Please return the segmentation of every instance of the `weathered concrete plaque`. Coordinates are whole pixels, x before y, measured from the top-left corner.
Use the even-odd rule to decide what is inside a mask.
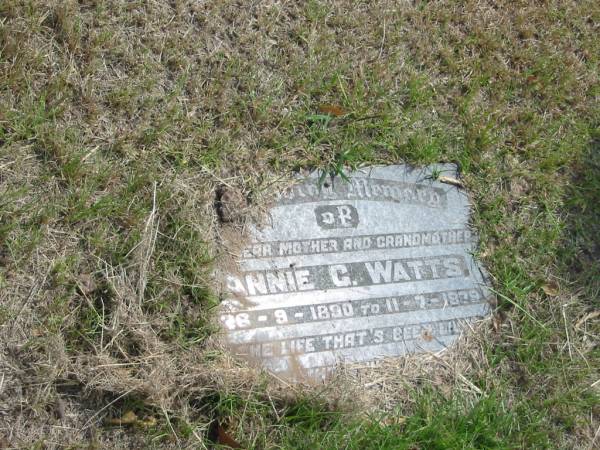
[[[470,208],[467,195],[457,187],[434,180],[433,173],[456,178],[455,165],[438,165],[419,169],[402,166],[373,167],[350,174],[350,181],[328,179],[320,189],[317,172],[279,195],[266,226],[251,230],[252,242],[240,253],[237,268],[224,275],[229,295],[223,303],[220,319],[226,330],[227,343],[235,355],[256,362],[281,377],[293,381],[322,379],[341,362],[361,362],[373,364],[382,359],[417,352],[438,351],[449,345],[470,322],[485,315],[489,309],[485,277],[471,253],[476,240],[468,224]]]

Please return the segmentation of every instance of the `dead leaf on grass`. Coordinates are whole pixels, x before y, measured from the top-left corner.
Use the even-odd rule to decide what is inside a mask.
[[[139,420],[135,423],[138,425],[145,428],[150,428],[156,426],[157,422],[156,418],[152,416],[146,416],[141,420]]]
[[[225,445],[231,448],[238,449],[242,448],[241,445],[230,436],[220,424],[217,428],[218,432],[218,436],[217,443],[221,445]]]
[[[116,418],[108,419],[106,423],[110,425],[114,425],[118,426],[123,425],[131,425],[135,424],[138,420],[138,419],[137,415],[132,411],[130,410],[124,413],[122,417],[118,418]]]
[[[546,295],[551,296],[557,296],[559,293],[559,284],[554,281],[551,280],[542,285],[542,289]]]
[[[387,426],[400,425],[404,424],[407,420],[407,416],[397,416],[389,415],[391,416],[386,416],[381,422],[382,425]]]
[[[321,104],[318,108],[319,112],[323,114],[327,114],[332,116],[339,117],[347,114],[347,112],[341,107],[337,105],[329,104]]]

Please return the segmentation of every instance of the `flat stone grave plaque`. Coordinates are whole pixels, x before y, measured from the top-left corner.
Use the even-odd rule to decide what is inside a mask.
[[[437,181],[438,175],[456,178],[456,165],[446,164],[414,169],[403,165],[365,168],[349,174],[349,182],[339,178],[320,180],[317,171],[279,194],[264,226],[251,228],[249,244],[240,253],[234,270],[230,269],[224,275],[228,294],[222,304],[220,320],[226,330],[226,344],[235,355],[257,363],[282,378],[293,381],[323,380],[341,362],[376,363],[383,358],[402,356],[411,353],[440,351],[453,342],[468,324],[488,313],[490,292],[486,285],[486,276],[472,255],[476,239],[469,225],[470,206],[466,193],[455,186]]]

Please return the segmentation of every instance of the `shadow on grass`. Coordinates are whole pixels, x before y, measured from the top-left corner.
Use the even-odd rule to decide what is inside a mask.
[[[558,255],[559,265],[566,279],[576,284],[577,288],[584,296],[586,303],[591,304],[600,299],[600,129],[596,129],[588,149],[579,162],[574,164],[574,174],[571,185],[567,191],[566,205],[568,216],[563,234],[564,238],[562,247]]]

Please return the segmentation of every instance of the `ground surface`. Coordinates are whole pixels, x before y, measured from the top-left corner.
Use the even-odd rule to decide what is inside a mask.
[[[0,448],[205,448],[230,437],[252,448],[442,448],[593,448],[600,445],[599,367],[600,302],[600,3],[593,1],[278,2],[124,1],[5,1],[0,2]],[[278,175],[313,167],[334,171],[365,163],[425,163],[458,161],[475,204],[474,223],[481,232],[480,256],[492,274],[500,306],[473,358],[464,358],[440,379],[425,368],[421,375],[401,378],[380,409],[366,408],[331,387],[303,390],[273,388],[267,375],[255,375],[232,362],[211,344],[215,299],[210,279],[218,230],[213,206],[215,188],[225,183],[244,191],[258,204]]]

